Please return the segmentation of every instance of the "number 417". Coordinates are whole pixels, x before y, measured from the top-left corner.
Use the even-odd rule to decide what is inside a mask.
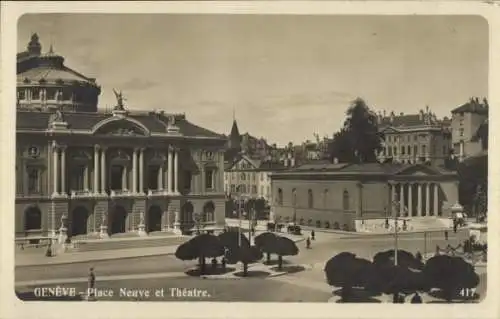
[[[461,289],[459,294],[460,294],[461,297],[474,297],[476,292],[476,288],[465,288]]]

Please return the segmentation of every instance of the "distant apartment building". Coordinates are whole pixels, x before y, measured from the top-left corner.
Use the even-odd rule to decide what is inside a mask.
[[[481,141],[476,138],[474,138],[480,126],[488,121],[488,111],[489,107],[486,99],[480,102],[478,98],[471,98],[468,102],[456,108],[451,111],[452,115],[451,125],[452,135],[452,141],[453,153],[457,156],[460,161],[468,157],[476,155],[482,151]]]
[[[443,119],[438,119],[434,113],[427,107],[425,110],[421,110],[416,114],[405,114],[401,113],[397,116],[393,111],[387,116],[385,112],[377,114],[377,119],[380,131],[384,134],[383,149],[379,152],[378,157],[381,162],[389,160],[396,163],[427,163],[431,165],[444,165],[446,159],[449,158],[451,149],[451,120],[446,117]]]
[[[246,155],[239,155],[232,163],[226,163],[224,174],[224,187],[226,195],[230,197],[242,196],[249,198],[262,198],[269,202],[272,197],[270,173],[285,170],[289,165],[293,165],[293,161],[275,162],[269,159],[265,160],[252,158]]]

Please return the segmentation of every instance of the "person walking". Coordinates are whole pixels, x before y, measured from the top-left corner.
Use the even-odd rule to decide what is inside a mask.
[[[315,234],[314,230],[311,230],[311,239],[314,240],[315,240]]]
[[[309,249],[311,248],[311,241],[309,237],[307,237],[306,242],[306,248]]]

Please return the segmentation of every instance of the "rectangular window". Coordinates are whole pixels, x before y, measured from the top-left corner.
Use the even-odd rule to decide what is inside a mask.
[[[205,171],[205,188],[208,189],[213,189],[214,187],[214,171],[211,169]]]
[[[254,185],[252,187],[252,192],[253,194],[257,194],[257,187],[258,186]]]
[[[39,194],[41,189],[40,174],[40,170],[37,168],[33,167],[29,167],[27,168],[28,178],[28,194]]]
[[[392,155],[392,148],[389,147],[388,150],[388,156],[391,157]]]
[[[235,193],[236,191],[236,185],[235,184],[231,184],[231,193]]]
[[[464,136],[464,130],[465,129],[461,128],[459,130],[459,136],[462,137]]]
[[[16,92],[18,93],[17,97],[18,95],[18,100],[20,100],[21,101],[26,99],[26,93],[25,89],[20,89]]]
[[[33,88],[32,89],[32,100],[40,100],[40,88],[35,87]]]
[[[260,189],[260,194],[263,195],[264,193],[264,186],[261,186]]]
[[[149,166],[148,169],[148,189],[153,190],[159,189],[158,188],[158,179],[159,167],[157,166]]]
[[[72,179],[71,189],[77,191],[84,190],[85,186],[85,166],[83,165],[78,165],[72,169],[71,179]]]
[[[55,100],[56,98],[56,89],[54,88],[47,88],[46,91],[46,99],[49,100]]]
[[[264,175],[262,172],[260,175],[260,181],[263,181],[264,177]]]
[[[405,147],[403,146],[401,146],[401,155],[405,155]]]
[[[191,190],[191,187],[192,175],[191,171],[187,170],[185,171],[184,172],[184,177],[183,181],[184,189],[187,190]]]
[[[397,156],[397,147],[395,147],[394,146],[393,151],[394,156]]]
[[[411,155],[411,147],[412,146],[408,145],[407,150],[407,154],[410,155]]]

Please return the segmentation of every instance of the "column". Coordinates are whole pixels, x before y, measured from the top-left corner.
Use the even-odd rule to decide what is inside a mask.
[[[122,191],[126,191],[127,189],[127,166],[123,166],[122,175]]]
[[[400,184],[400,216],[404,216],[405,199],[404,198],[404,188],[405,184]]]
[[[96,145],[94,147],[94,190],[93,190],[95,194],[99,193],[99,147],[100,146]]]
[[[144,179],[144,148],[141,148],[139,154],[139,192],[141,195],[144,191],[144,187],[143,185]]]
[[[434,188],[434,216],[438,216],[438,212],[439,208],[438,204],[439,202],[439,184],[435,183],[433,184]]]
[[[425,212],[426,216],[430,216],[430,183],[426,183],[426,201]]]
[[[134,148],[132,156],[132,193],[137,193],[137,154],[138,150]]]
[[[409,217],[411,217],[413,213],[413,208],[412,191],[413,185],[411,182],[408,186],[408,213]]]
[[[420,218],[422,215],[422,184],[418,183],[420,184],[417,184],[418,191],[417,189],[418,194],[417,203],[417,213]]]
[[[177,149],[175,150],[174,159],[174,192],[175,194],[179,194],[178,186],[179,168],[179,164],[178,160],[179,154],[179,150]]]
[[[102,147],[101,150],[101,192],[103,195],[106,191],[106,176],[107,172],[106,167],[106,148]]]
[[[59,167],[58,162],[59,158],[58,153],[58,147],[54,142],[53,145],[53,161],[54,163],[53,168],[54,190],[53,194],[56,195],[58,194],[59,189],[58,184],[59,172]]]
[[[61,194],[66,194],[66,175],[67,177],[66,170],[66,146],[62,146],[64,147],[61,147]]]
[[[163,190],[163,177],[162,179],[163,173],[163,166],[162,163],[159,167],[158,171],[157,180],[158,186],[158,190]]]
[[[87,164],[84,169],[84,190],[88,191],[89,189],[89,169],[88,164]]]
[[[397,186],[398,184],[393,183],[389,184],[392,186],[391,189],[392,194],[391,195],[391,214],[394,218],[397,214],[397,209],[395,206],[396,200]]]
[[[363,186],[361,182],[358,182],[357,185],[357,199],[356,212],[356,216],[357,218],[361,218],[362,216],[362,207],[363,209],[362,200],[362,188]],[[296,196],[295,194],[294,196]]]
[[[167,185],[167,189],[169,194],[171,194],[173,192],[172,183],[172,172],[173,164],[172,151],[173,151],[171,146],[169,146],[168,151],[168,163],[167,180],[168,178]]]

